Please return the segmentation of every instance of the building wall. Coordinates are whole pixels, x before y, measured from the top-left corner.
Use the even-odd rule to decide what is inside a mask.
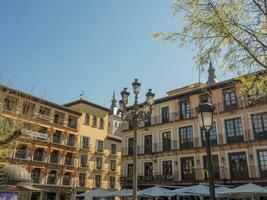
[[[151,121],[152,125],[138,129],[137,148],[138,156],[137,169],[139,180],[139,187],[158,184],[174,185],[181,184],[191,184],[205,181],[205,171],[203,157],[206,153],[205,144],[202,144],[201,133],[197,116],[196,109],[200,102],[199,95],[202,93],[200,89],[190,93],[194,89],[189,89],[183,94],[176,93],[177,97],[162,101],[156,101],[153,110]],[[218,155],[220,177],[215,179],[217,183],[239,183],[248,181],[261,182],[266,181],[265,171],[261,170],[258,157],[258,150],[267,150],[267,100],[266,96],[252,98],[242,97],[239,90],[240,86],[232,81],[227,83],[219,84],[215,87],[211,88],[212,102],[215,106],[215,111],[214,120],[216,124],[217,144],[212,145],[212,154]],[[127,177],[127,165],[132,162],[132,156],[128,154],[128,138],[133,137],[133,131],[129,130],[127,124],[124,128],[122,136],[122,176],[121,181],[122,187],[131,187],[131,177]],[[234,166],[230,166],[229,155],[238,152],[245,152],[246,158],[248,176],[246,178],[244,170],[242,172],[238,178],[233,178],[230,172]],[[231,138],[237,141],[231,143],[227,141],[225,124],[225,120],[235,118],[240,116],[242,123],[242,130],[243,140],[237,137]],[[255,136],[251,120],[251,115],[255,113],[265,113],[263,117],[265,129],[259,138]],[[193,130],[193,138],[189,140],[193,141],[193,146],[185,148],[180,147],[182,139],[179,132],[180,127],[192,126]],[[224,100],[223,89],[232,87],[235,92],[237,105],[229,109],[224,104]],[[186,179],[184,174],[186,170],[182,170],[182,158],[193,156],[194,160],[193,168],[188,171],[192,171],[195,175]],[[180,115],[181,109],[178,103],[184,99],[189,99],[190,103],[190,107],[191,117],[183,120]],[[170,132],[171,138],[171,149],[162,151],[162,132]],[[144,135],[152,134],[152,153],[144,153]],[[172,173],[168,178],[164,173],[162,163],[165,160],[172,160]],[[153,175],[144,175],[144,162],[153,162]],[[169,106],[169,121],[164,123],[162,120],[162,107]],[[238,131],[233,131],[236,135]]]
[[[86,179],[85,184],[77,182],[80,187],[79,190],[82,191],[90,188],[90,189],[99,187],[107,189],[119,189],[120,187],[119,181],[120,173],[120,158],[121,138],[116,136],[112,136],[112,132],[109,132],[110,129],[109,124],[109,111],[107,110],[100,109],[84,103],[80,103],[69,107],[78,111],[82,113],[82,114],[79,120],[80,127],[79,132],[80,139],[79,142],[79,152],[78,157],[81,158],[81,155],[87,155],[87,162],[86,166],[81,166],[81,162],[79,165],[78,174],[85,174]],[[89,149],[83,148],[82,143],[83,137],[89,137]],[[96,162],[97,157],[102,159],[102,164],[101,169],[97,169]],[[98,140],[103,142],[103,151],[97,151]],[[115,160],[116,164],[115,171],[111,170],[110,165],[110,160]],[[114,154],[111,153],[111,144],[116,144],[116,153]],[[97,175],[101,176],[101,180],[100,187],[95,181]],[[110,182],[110,177],[114,177],[114,188],[111,187]],[[95,128],[93,125],[93,119],[94,115],[97,119],[97,125]],[[99,127],[100,119],[103,119],[104,124],[103,128]],[[89,116],[89,123],[85,123],[85,119],[86,115]]]
[[[27,128],[23,128],[23,135],[13,143],[13,151],[8,152],[7,159],[0,160],[2,165],[8,162],[25,166],[31,174],[35,169],[40,171],[40,176],[36,176],[34,180],[34,186],[45,189],[49,193],[55,193],[55,197],[58,198],[62,195],[67,199],[71,197],[74,193],[77,178],[76,173],[77,166],[78,138],[78,122],[76,127],[69,123],[69,117],[79,118],[80,113],[53,103],[22,93],[20,93],[9,88],[1,87],[0,90],[0,105],[1,115],[11,118],[15,118],[24,123],[28,124]],[[56,173],[55,183],[48,183],[49,173],[54,170]],[[11,98],[16,99],[16,104],[11,108],[15,108],[10,111],[7,101]],[[58,151],[58,159],[53,163],[50,161],[53,150]],[[26,109],[25,102],[30,103],[35,107],[28,113],[23,113]],[[57,130],[61,133],[60,141],[56,142],[52,139]],[[62,121],[58,120],[55,120],[55,113],[57,112],[64,114]],[[51,111],[44,114],[39,110],[44,107]],[[69,164],[68,166],[66,162],[66,156],[69,152],[72,157],[68,160]],[[69,182],[64,179],[66,173],[71,176]],[[42,153],[36,154],[38,148],[42,149]],[[22,144],[25,148],[21,149],[19,148]],[[70,136],[74,138],[74,140],[70,140]]]

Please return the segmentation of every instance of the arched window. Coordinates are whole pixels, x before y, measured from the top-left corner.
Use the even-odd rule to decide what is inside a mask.
[[[70,172],[66,172],[63,177],[63,185],[70,185],[71,181],[71,176]]]
[[[55,184],[56,182],[57,172],[55,170],[51,170],[48,175],[47,184]]]
[[[86,112],[84,120],[84,124],[89,125],[89,114],[87,113]]]
[[[18,158],[22,159],[26,159],[27,149],[27,145],[23,144],[19,144],[16,149],[16,152],[15,157]]]
[[[99,128],[103,129],[104,127],[104,122],[103,118],[100,118],[99,123]]]
[[[92,119],[92,127],[96,127],[97,125],[97,120],[96,116],[93,116]]]

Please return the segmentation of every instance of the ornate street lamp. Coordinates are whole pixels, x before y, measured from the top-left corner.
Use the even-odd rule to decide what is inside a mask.
[[[154,98],[155,94],[153,93],[151,89],[150,88],[146,94],[146,102],[142,104],[142,106],[138,105],[138,95],[140,92],[141,87],[141,83],[136,78],[135,80],[132,84],[133,90],[133,92],[135,96],[135,100],[133,106],[127,107],[128,102],[128,98],[130,94],[127,90],[127,88],[123,88],[125,89],[121,92],[121,98],[122,98],[119,102],[119,111],[121,115],[123,121],[127,121],[133,128],[134,134],[134,140],[133,149],[134,147],[133,156],[133,182],[132,187],[133,191],[133,195],[132,199],[137,200],[137,130],[140,123],[150,119],[151,117],[152,110],[152,106],[154,102]]]
[[[200,128],[204,130],[205,132],[206,143],[207,153],[207,160],[209,183],[210,194],[211,200],[215,200],[215,196],[214,181],[211,156],[210,136],[210,131],[213,125],[213,121],[214,107],[211,103],[202,103],[204,104],[200,104],[197,110],[198,112],[198,117],[200,125]]]

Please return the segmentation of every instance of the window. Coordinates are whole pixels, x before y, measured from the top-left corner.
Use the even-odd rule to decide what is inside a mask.
[[[180,103],[180,113],[181,119],[187,119],[191,117],[190,108],[190,103],[189,99],[184,99],[186,100],[181,100]]]
[[[267,113],[261,113],[259,114],[255,114],[251,116],[252,123],[254,135],[255,137],[255,139],[267,139]]]
[[[242,122],[241,118],[235,118],[233,119],[225,120],[225,126],[227,138],[227,143],[232,143],[237,142],[244,141],[243,133]]]
[[[56,130],[53,135],[53,143],[57,143],[60,144],[61,142],[61,138],[62,132],[58,130]]]
[[[128,164],[127,167],[127,177],[132,177],[133,175],[133,164]]]
[[[247,160],[245,152],[239,152],[237,153],[233,153],[229,154],[229,162],[230,172],[231,178],[237,180],[241,179],[245,179],[248,178],[248,171]]]
[[[55,110],[54,119],[54,123],[62,125],[64,124],[64,115],[65,117],[64,113],[63,113],[56,111]]]
[[[59,153],[59,151],[57,150],[53,150],[51,154],[50,155],[50,163],[58,163]]]
[[[134,142],[134,138],[128,138],[128,155],[131,156],[133,155],[133,148]]]
[[[116,169],[116,160],[110,160],[110,169],[111,171],[115,171]]]
[[[219,159],[218,155],[212,155],[212,166],[214,178],[215,180],[219,180],[220,178],[220,174]],[[207,156],[203,156],[203,165],[204,169],[207,169],[208,171],[208,165]],[[204,179],[207,180],[208,178],[208,174],[204,173]]]
[[[153,162],[147,162],[145,163],[144,164],[144,176],[153,176]]]
[[[69,134],[67,140],[67,145],[70,146],[74,146],[75,142],[75,135],[73,134]]]
[[[35,138],[39,140],[47,140],[48,138],[48,128],[46,127],[39,126],[37,130],[38,134],[36,134]]]
[[[162,162],[162,166],[163,174],[161,175],[172,175],[172,161],[170,160],[168,161],[164,161]]]
[[[43,106],[40,106],[39,113],[40,115],[44,116],[49,117],[51,112],[51,109]]]
[[[162,151],[170,151],[171,149],[171,133],[169,132],[163,132],[162,135]]]
[[[16,151],[15,157],[18,158],[22,159],[26,159],[27,149],[27,145],[23,144],[21,144],[17,146]]]
[[[213,145],[217,145],[217,137],[216,128],[216,124],[214,121],[212,128],[210,130],[210,138],[209,136],[210,140],[210,144]],[[201,129],[202,145],[204,146],[206,145],[206,141],[205,130],[203,129]]]
[[[73,164],[73,154],[68,152],[65,157],[65,165],[72,166]]]
[[[87,166],[87,162],[88,156],[86,155],[81,155],[80,158],[80,167],[86,167]]]
[[[168,107],[163,107],[162,110],[162,123],[170,122],[169,121],[169,107],[167,106]]]
[[[85,187],[85,182],[86,174],[84,173],[79,173],[79,186],[81,187]]]
[[[104,128],[104,122],[103,118],[100,118],[99,123],[99,128],[102,129]]]
[[[224,98],[224,102],[225,110],[231,110],[231,109],[236,107],[237,105],[236,95],[235,92],[234,88],[227,88],[229,89],[224,89],[223,92]]]
[[[97,120],[96,116],[93,116],[92,119],[92,127],[97,127]]]
[[[34,168],[31,173],[31,178],[33,182],[34,183],[39,183],[40,182],[41,170],[40,168]]]
[[[193,148],[194,144],[193,143],[193,127],[191,126],[186,126],[188,127],[183,127],[179,128],[180,142],[180,149]]]
[[[95,175],[95,186],[96,188],[100,188],[101,186],[101,175]]]
[[[97,151],[99,152],[103,152],[103,141],[97,140]]]
[[[63,176],[63,177],[62,185],[67,185],[67,186],[71,184],[71,176],[70,172],[65,172]]]
[[[55,170],[51,170],[48,175],[47,184],[55,184],[56,182],[57,172]]]
[[[13,97],[7,96],[4,98],[4,110],[11,111],[15,111],[18,100],[18,99]]]
[[[96,160],[96,168],[97,170],[101,170],[102,168],[102,158],[97,157]]]
[[[76,129],[77,127],[77,117],[71,116],[69,116],[68,121],[68,127]]]
[[[152,152],[152,135],[145,135],[144,138],[144,153],[147,154],[151,154]]]
[[[81,148],[84,149],[89,149],[89,137],[83,136],[82,137]]]
[[[184,157],[186,158],[181,158],[181,163],[182,179],[184,181],[194,181],[195,179],[195,172],[194,161],[194,157]]]
[[[110,189],[114,189],[115,187],[115,177],[110,177],[109,180],[110,185]]]
[[[33,160],[38,161],[43,161],[44,149],[42,148],[36,148],[38,149],[34,150],[34,153]]]
[[[200,104],[207,103],[212,103],[212,100],[211,95],[207,94],[204,94],[199,96],[199,100]]]
[[[33,116],[34,112],[35,104],[31,103],[26,101],[26,102],[23,103],[23,105],[22,114],[25,115],[29,116]]]
[[[116,152],[117,146],[116,144],[111,144],[111,154],[116,155],[117,151]]]
[[[258,160],[260,168],[261,179],[262,178],[266,178],[267,176],[267,150],[259,150],[258,153]]]
[[[87,113],[85,114],[84,123],[85,125],[89,125],[89,114]]]

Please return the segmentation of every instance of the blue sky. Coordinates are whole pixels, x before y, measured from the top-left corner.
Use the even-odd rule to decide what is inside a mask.
[[[113,89],[115,89],[119,100],[119,93],[125,85],[130,89],[133,79],[137,77],[142,83],[142,97],[148,88],[153,88],[157,98],[164,96],[167,91],[198,81],[198,71],[194,61],[192,47],[179,48],[177,43],[151,40],[152,31],[173,31],[181,29],[182,20],[179,16],[173,17],[171,7],[171,0],[50,0],[43,1],[39,0],[10,0],[8,1],[0,1],[0,65],[2,82],[16,88],[55,102],[61,104],[78,99],[80,92],[84,91],[87,100],[109,107]],[[204,82],[207,77],[203,74],[201,78]],[[218,75],[218,79],[224,79],[223,75]]]

